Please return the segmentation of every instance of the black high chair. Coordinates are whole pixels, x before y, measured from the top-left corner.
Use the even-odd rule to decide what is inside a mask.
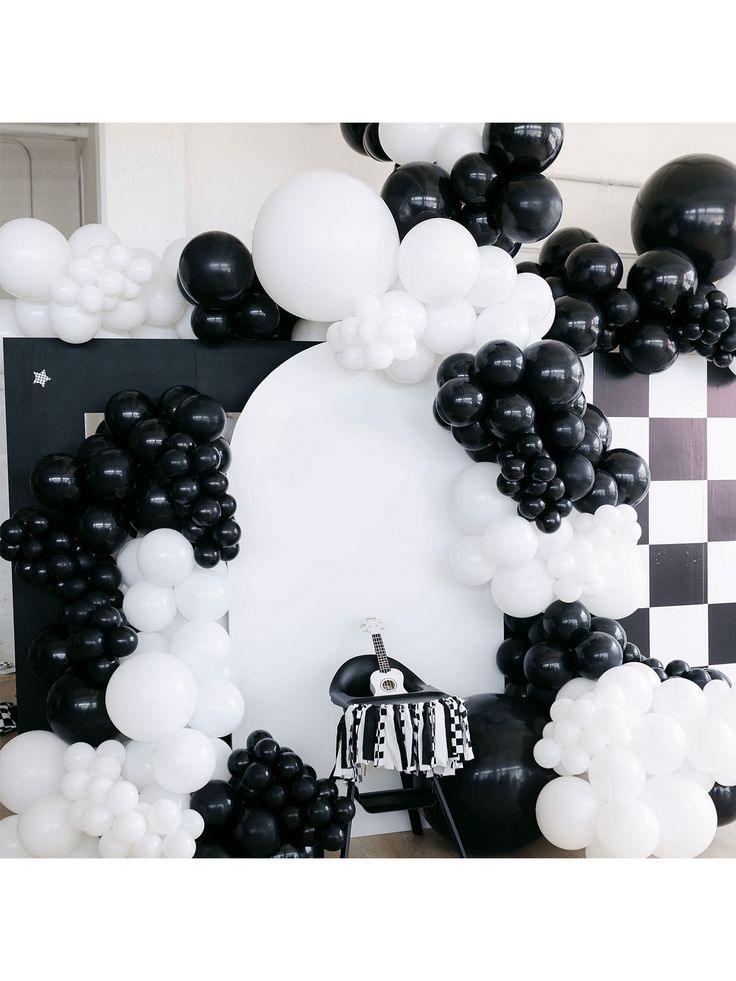
[[[441,787],[441,782],[433,773],[415,777],[401,772],[401,788],[366,792],[360,792],[353,780],[346,780],[349,798],[362,806],[367,813],[373,814],[407,810],[412,832],[415,836],[423,836],[420,809],[438,805],[453,837],[459,857],[467,858],[463,844]],[[370,695],[370,678],[376,667],[376,658],[372,655],[361,655],[349,659],[338,669],[331,682],[329,692],[331,701],[343,710],[352,704],[395,704],[405,702],[420,703],[448,697],[447,693],[436,689],[426,683],[402,663],[392,658],[388,658],[389,664],[403,673],[406,693],[393,695],[377,696]],[[345,844],[340,853],[340,858],[347,858],[349,854],[351,831],[348,825]]]

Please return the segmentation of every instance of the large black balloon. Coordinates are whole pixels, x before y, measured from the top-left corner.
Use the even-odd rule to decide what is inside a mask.
[[[469,153],[459,158],[453,167],[451,173],[452,188],[459,198],[468,205],[475,207],[486,206],[492,199],[500,188],[500,176],[497,168],[493,161],[486,153]]]
[[[561,195],[555,184],[540,174],[531,173],[519,175],[510,179],[493,210],[494,215],[504,234],[515,243],[525,243],[538,241],[550,235],[558,225],[561,218],[563,205]]]
[[[410,229],[422,221],[435,217],[454,218],[458,215],[460,203],[451,184],[450,175],[443,169],[435,164],[425,163],[409,163],[395,169],[382,186],[381,196],[394,217],[400,238],[404,237]]]
[[[65,454],[54,453],[41,457],[32,468],[29,481],[32,492],[41,503],[50,508],[68,508],[77,504],[81,496],[81,485],[79,467],[75,457]]]
[[[631,214],[631,231],[636,251],[641,253],[654,248],[665,247],[682,250],[694,263],[699,276],[711,280],[721,279],[736,267],[736,167],[729,160],[706,154],[691,154],[676,159],[659,168],[645,183],[638,193]]]
[[[641,374],[652,374],[667,370],[679,357],[679,350],[676,338],[672,330],[666,323],[656,320],[635,322],[624,333],[620,343],[620,353],[622,361],[628,369]]]
[[[519,382],[524,370],[524,355],[521,349],[511,342],[503,340],[493,340],[483,345],[478,351],[472,364],[478,382],[490,391],[511,388]],[[440,365],[441,370],[452,361],[455,365],[463,355],[452,355]]]
[[[350,148],[362,155],[369,156],[364,146],[364,135],[369,123],[339,123],[340,131],[343,138]]]
[[[155,413],[153,402],[144,394],[134,390],[124,390],[115,394],[109,399],[105,408],[105,422],[111,434],[117,439],[125,440],[131,430],[139,421],[153,417]]]
[[[73,671],[66,673],[55,682],[48,693],[46,709],[48,721],[54,733],[62,739],[69,743],[80,741],[96,746],[105,740],[118,738],[120,734],[108,716],[105,704],[105,691],[89,682],[82,676]]]
[[[600,243],[586,243],[575,248],[566,259],[564,268],[566,281],[570,291],[588,296],[600,297],[610,293],[618,287],[623,275],[623,263],[619,254],[611,248]]]
[[[35,636],[29,647],[28,654],[28,662],[34,676],[43,684],[51,686],[72,666],[67,654],[66,637],[54,626],[44,628]]]
[[[538,766],[533,759],[533,748],[549,718],[527,701],[507,695],[480,694],[469,697],[466,703],[475,758],[450,778],[442,778],[442,788],[465,848],[470,855],[481,856],[496,855],[523,847],[540,836],[535,816],[536,800],[541,790],[554,774]],[[447,838],[449,833],[438,807],[434,806],[424,812],[431,826]]]
[[[185,399],[178,408],[176,414],[176,423],[181,430],[191,435],[199,442],[214,440],[220,437],[225,429],[226,421],[225,411],[217,401],[206,395],[197,394]]]
[[[645,497],[649,489],[651,479],[649,469],[645,460],[633,451],[615,448],[606,453],[598,465],[599,470],[606,471],[614,478],[618,487],[618,504],[625,504],[636,505]]]
[[[556,340],[542,340],[531,345],[525,349],[525,371],[522,384],[536,405],[552,408],[564,406],[578,396],[583,387],[584,371],[579,357],[568,345]]]
[[[239,305],[253,284],[255,275],[252,257],[245,245],[233,235],[220,231],[208,231],[197,236],[187,243],[181,254],[178,271],[179,281],[187,297],[195,303],[211,309],[226,309]]]
[[[597,239],[592,233],[585,229],[571,226],[560,229],[548,237],[541,246],[539,257],[539,264],[544,277],[558,277],[562,275],[568,256],[579,246],[588,243],[597,243]]]
[[[656,248],[639,255],[630,270],[627,279],[627,289],[635,295],[641,307],[660,312],[672,311],[677,303],[696,290],[698,283],[695,267],[687,255],[674,249]]]
[[[557,340],[568,345],[579,355],[587,355],[595,350],[604,323],[600,309],[590,298],[568,294],[555,300],[555,319],[544,338]]]
[[[565,496],[574,502],[579,500],[589,493],[595,482],[595,469],[590,459],[580,453],[580,445],[575,452],[570,452],[556,458],[557,475],[563,482],[565,486]],[[586,430],[587,434],[591,430]]]
[[[263,858],[272,856],[279,848],[281,844],[281,837],[278,821],[274,814],[263,808],[256,808],[247,811],[235,824],[232,831],[232,838],[240,854],[253,858]]]
[[[486,123],[483,130],[482,143],[484,151],[506,172],[513,173],[533,171],[540,172],[546,169],[556,158],[561,150],[564,138],[564,125],[560,123]]]
[[[716,808],[718,826],[724,826],[736,821],[736,786],[724,786],[716,782],[710,792],[710,796]]]
[[[93,454],[88,460],[84,469],[85,487],[88,494],[93,500],[112,503],[125,501],[133,492],[135,484],[136,468],[128,453],[121,449],[112,447]]]
[[[496,653],[496,665],[501,674],[512,682],[521,684],[525,684],[527,680],[524,671],[524,660],[528,645],[525,640],[510,637],[500,644]]]
[[[205,829],[203,835],[204,839],[212,839],[226,834],[234,822],[236,814],[236,798],[233,788],[224,780],[212,780],[202,788],[191,795],[189,807],[201,815],[205,824]]]
[[[94,553],[112,553],[120,547],[125,539],[127,532],[127,528],[115,511],[103,506],[91,505],[79,516],[79,536],[82,543]]]

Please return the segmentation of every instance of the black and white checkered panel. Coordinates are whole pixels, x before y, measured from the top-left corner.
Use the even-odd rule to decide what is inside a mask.
[[[717,369],[695,354],[681,356],[672,368],[653,377],[627,373],[617,353],[584,358],[586,369],[586,395],[607,414],[613,428],[613,445],[630,448],[648,460],[653,478],[648,498],[637,508],[643,531],[641,542],[649,567],[649,597],[645,607],[623,621],[630,639],[648,654],[664,663],[680,657],[692,665],[715,665],[736,681],[736,377],[729,370]]]

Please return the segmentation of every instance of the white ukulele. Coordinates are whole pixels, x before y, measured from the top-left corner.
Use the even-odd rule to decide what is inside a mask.
[[[360,628],[370,634],[378,664],[378,669],[371,674],[370,681],[370,688],[373,695],[386,695],[405,694],[404,679],[403,673],[399,670],[391,667],[386,652],[381,635],[382,625],[376,618],[367,618]]]

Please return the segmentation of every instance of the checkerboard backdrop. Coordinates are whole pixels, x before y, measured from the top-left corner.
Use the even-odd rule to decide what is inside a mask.
[[[681,356],[670,370],[650,376],[627,373],[618,354],[598,354],[584,358],[586,373],[585,395],[606,413],[613,428],[613,445],[630,448],[648,460],[652,479],[649,496],[637,508],[643,531],[641,542],[648,563],[649,593],[646,606],[622,621],[630,640],[649,655],[665,663],[679,657],[691,664],[717,666],[736,682],[736,376],[729,371],[715,368],[695,354]]]

